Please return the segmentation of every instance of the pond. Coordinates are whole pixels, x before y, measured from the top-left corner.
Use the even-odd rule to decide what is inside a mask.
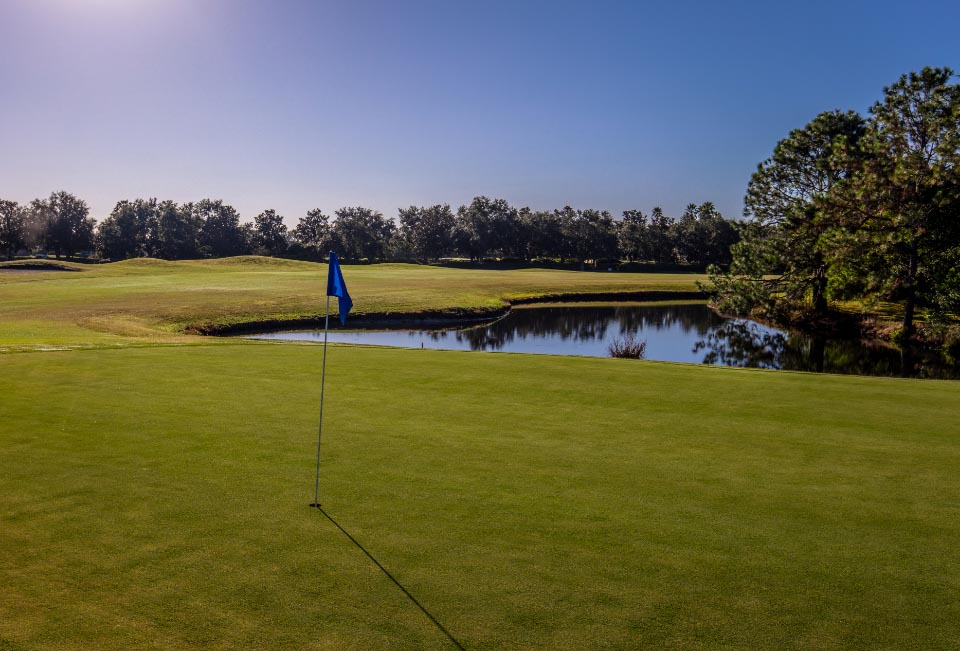
[[[503,318],[491,323],[446,329],[341,330],[330,329],[329,342],[454,350],[491,351],[608,357],[610,343],[623,335],[631,334],[647,343],[644,359],[715,365],[885,376],[956,377],[951,371],[932,364],[927,360],[905,360],[898,349],[857,341],[822,338],[781,330],[744,319],[730,319],[719,316],[702,303],[578,304],[516,307]],[[253,334],[258,339],[323,341],[323,330]]]

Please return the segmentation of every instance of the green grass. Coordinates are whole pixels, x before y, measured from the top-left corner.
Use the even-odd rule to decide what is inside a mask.
[[[264,320],[318,318],[324,313],[327,265],[257,257],[243,257],[204,261],[133,260],[105,265],[68,265],[79,272],[4,273],[0,264],[0,352],[63,347],[103,347],[196,341],[181,334],[185,329],[205,324],[226,325]],[[536,269],[512,270],[471,270],[396,264],[345,267],[345,277],[355,304],[355,314],[407,314],[431,310],[498,310],[509,300],[568,293],[586,294],[649,291],[696,292],[697,274],[637,274],[591,273]]]
[[[957,383],[807,375],[601,359],[336,347],[330,348],[321,491],[326,510],[374,554],[469,649],[948,649],[960,638],[960,567],[955,543],[960,537],[960,387]],[[0,649],[443,649],[451,645],[322,515],[307,507],[312,497],[321,347],[237,342],[231,345],[34,353],[0,358]]]
[[[960,473],[960,383],[767,372],[621,360],[333,346],[329,356],[321,492],[325,510],[360,541],[469,649],[855,650],[948,649],[960,638]],[[322,514],[306,506],[312,500],[321,347],[184,336],[190,325],[316,316],[322,307],[325,266],[246,257],[204,262],[133,261],[66,272],[0,273],[0,352],[0,376],[0,651],[107,649],[447,649],[450,643]],[[469,271],[398,264],[344,269],[360,314],[498,308],[507,300],[556,294],[693,290],[696,277],[544,271]]]

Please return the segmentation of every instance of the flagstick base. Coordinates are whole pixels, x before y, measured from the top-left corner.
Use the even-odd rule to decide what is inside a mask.
[[[315,508],[319,509],[323,507],[322,506],[320,503],[316,502],[308,504],[311,508]]]

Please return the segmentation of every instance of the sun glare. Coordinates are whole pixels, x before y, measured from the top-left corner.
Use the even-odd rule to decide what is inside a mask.
[[[184,5],[178,0],[42,0],[35,3],[36,8],[63,19],[112,23],[117,20],[123,21],[134,20],[138,22],[151,20],[155,17],[168,16],[176,12],[177,8]]]
[[[163,0],[54,0],[51,4],[59,9],[73,11],[81,11],[85,13],[110,13],[120,15],[125,14],[138,13],[147,8],[155,7],[161,5]]]

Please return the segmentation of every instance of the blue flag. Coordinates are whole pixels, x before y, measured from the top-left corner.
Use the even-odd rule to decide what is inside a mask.
[[[346,317],[353,305],[345,284],[338,259],[334,252],[330,252],[329,257],[329,266],[327,292],[327,296],[334,296],[338,297],[339,317],[342,325],[345,324]]]

